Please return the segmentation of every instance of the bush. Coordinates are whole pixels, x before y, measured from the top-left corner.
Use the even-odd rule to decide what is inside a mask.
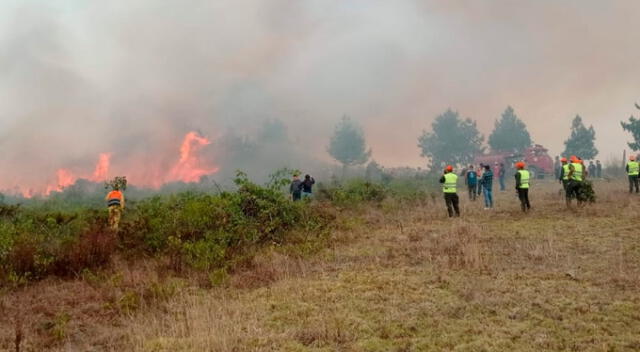
[[[289,181],[276,174],[267,186],[260,186],[250,181],[245,174],[239,173],[236,181],[237,191],[212,194],[192,191],[163,196],[155,196],[130,205],[126,210],[117,235],[108,229],[106,210],[85,209],[65,212],[52,212],[37,208],[24,208],[0,205],[0,271],[2,282],[40,279],[49,275],[64,276],[78,275],[85,269],[94,270],[108,265],[116,252],[132,259],[144,256],[168,258],[170,267],[177,271],[185,267],[203,271],[223,269],[235,258],[251,252],[256,246],[285,243],[288,233],[297,229],[304,231],[322,231],[333,218],[322,205],[289,201],[282,189]]]

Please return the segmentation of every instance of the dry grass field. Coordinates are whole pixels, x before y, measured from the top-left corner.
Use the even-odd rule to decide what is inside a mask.
[[[511,190],[497,194],[496,209],[484,211],[479,203],[464,202],[462,219],[450,220],[444,217],[443,205],[405,208],[400,212],[386,212],[382,209],[368,209],[361,222],[345,223],[336,235],[333,247],[310,259],[303,260],[284,256],[275,249],[260,259],[259,272],[235,278],[230,287],[211,291],[184,291],[161,310],[153,310],[131,317],[125,325],[129,349],[140,351],[540,351],[640,351],[640,228],[637,221],[640,208],[640,198],[624,193],[624,184],[598,183],[599,203],[577,210],[566,210],[554,184],[547,183],[532,189],[533,212],[525,215],[519,211],[517,200]]]
[[[366,207],[339,218],[338,228],[332,235],[329,247],[307,256],[285,247],[271,247],[255,258],[252,266],[223,280],[218,288],[203,288],[155,277],[145,277],[145,268],[128,268],[119,280],[127,282],[148,281],[159,282],[147,302],[122,302],[139,308],[118,316],[94,316],[101,308],[86,303],[79,307],[65,300],[65,292],[77,291],[69,300],[100,301],[91,278],[61,283],[43,282],[22,293],[23,306],[36,305],[34,291],[51,290],[44,305],[60,305],[61,310],[50,319],[61,336],[53,350],[212,351],[640,351],[640,196],[626,194],[624,183],[595,182],[599,202],[580,209],[567,210],[555,184],[549,182],[536,184],[531,190],[532,212],[522,215],[513,190],[495,193],[497,207],[490,211],[483,210],[481,199],[472,204],[461,191],[463,217],[448,220],[441,197],[418,206],[387,203]],[[25,326],[25,350],[37,350],[47,346],[27,336],[38,327]],[[5,318],[2,331],[10,342],[17,317]]]

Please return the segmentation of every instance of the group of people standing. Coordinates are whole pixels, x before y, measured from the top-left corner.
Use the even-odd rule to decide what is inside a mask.
[[[298,201],[302,199],[310,198],[312,195],[313,186],[315,183],[315,179],[309,175],[305,175],[304,180],[301,180],[298,174],[294,174],[290,187],[289,192],[290,190],[291,199],[294,201]]]
[[[485,205],[485,209],[489,209],[493,208],[493,184],[494,172],[489,165],[483,165],[481,164],[476,172],[473,165],[471,165],[463,172],[465,183],[467,186],[470,201],[475,201],[478,195],[483,194]],[[499,177],[501,190],[504,190],[504,167],[502,166],[497,170]]]
[[[490,165],[481,165],[476,172],[472,164],[460,174],[464,177],[470,200],[475,201],[478,195],[482,193],[484,197],[485,209],[488,210],[493,208],[493,184],[494,172]],[[443,186],[443,191],[446,205],[449,217],[460,216],[459,202],[459,198],[457,194],[457,187],[458,175],[453,172],[453,167],[450,165],[445,168],[444,172],[439,181]],[[529,200],[528,194],[530,178],[530,172],[526,170],[524,162],[519,162],[515,164],[517,171],[515,175],[516,188],[523,212],[529,211],[531,207]],[[504,164],[499,164],[497,168],[498,176],[500,183],[500,190],[504,192],[505,188],[504,176],[506,172]]]

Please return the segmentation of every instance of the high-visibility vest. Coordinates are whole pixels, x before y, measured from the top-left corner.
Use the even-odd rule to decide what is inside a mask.
[[[109,193],[107,197],[107,205],[110,206],[120,206],[122,202],[123,197],[122,192],[118,190],[114,190]]]
[[[580,182],[584,181],[583,180],[584,171],[584,167],[582,164],[578,163],[574,163],[570,164],[574,167],[574,170],[572,176],[572,180]]]
[[[631,176],[636,176],[640,174],[640,163],[639,163],[635,161],[630,161],[627,163],[628,171],[628,175]]]
[[[445,183],[444,181],[443,188],[443,192],[446,193],[456,193],[457,191],[457,181],[458,177],[455,173],[451,172],[444,174]]]
[[[528,170],[518,170],[518,172],[520,175],[520,184],[519,188],[522,189],[528,189],[529,187],[530,174]]]
[[[563,170],[563,180],[567,181],[569,179],[568,176],[570,171],[570,167],[568,163],[562,166]]]

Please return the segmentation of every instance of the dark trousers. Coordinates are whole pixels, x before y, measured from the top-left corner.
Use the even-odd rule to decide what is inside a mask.
[[[568,185],[569,181],[567,180],[562,180],[562,183],[563,189],[565,192],[565,197],[568,193]]]
[[[476,187],[478,187],[474,184],[475,185],[468,185],[468,189],[469,197],[470,200],[475,201],[476,199]]]
[[[630,175],[628,176],[629,182],[629,193],[632,193],[633,191],[634,186],[635,188],[635,192],[638,193],[639,193],[639,176],[637,175]]]
[[[518,188],[517,193],[518,191],[518,196],[521,203],[521,208],[523,212],[527,211],[531,208],[529,200],[529,195],[528,197],[529,189],[527,188]]]
[[[455,193],[444,193],[444,196],[447,209],[449,217],[453,217],[454,215],[454,210],[455,212],[455,216],[460,216],[459,205],[459,198],[457,194]]]
[[[583,197],[581,193],[582,186],[582,182],[573,180],[569,180],[567,184],[566,189],[566,198],[567,206],[570,206],[571,202],[571,201],[574,197],[579,205],[584,201]]]
[[[295,201],[299,201],[301,199],[302,193],[300,192],[293,192],[292,195],[292,200]]]

